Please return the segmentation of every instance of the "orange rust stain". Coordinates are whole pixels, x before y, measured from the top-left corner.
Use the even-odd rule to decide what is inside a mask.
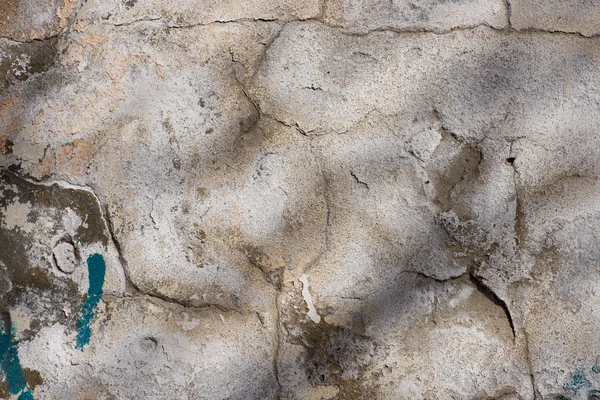
[[[84,173],[87,167],[90,158],[92,154],[92,148],[89,142],[80,139],[75,139],[72,143],[65,145],[57,150],[55,157],[56,169],[59,171],[78,175]]]
[[[71,1],[72,0],[64,0],[63,6],[57,10],[57,15],[60,19],[59,26],[60,29],[63,29],[67,27],[70,17],[75,9],[77,4],[75,0]]]

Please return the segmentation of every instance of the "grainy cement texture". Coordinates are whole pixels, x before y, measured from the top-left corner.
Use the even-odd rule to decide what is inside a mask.
[[[593,1],[475,0],[248,0],[0,0],[0,397],[19,400],[42,399],[600,399],[600,37],[600,6]]]

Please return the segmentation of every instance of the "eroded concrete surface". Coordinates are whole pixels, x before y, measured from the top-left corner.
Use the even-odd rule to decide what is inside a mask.
[[[20,399],[600,399],[600,134],[600,48],[599,6],[591,1],[490,1],[252,0],[247,2],[167,0],[4,0],[0,11],[0,398]]]

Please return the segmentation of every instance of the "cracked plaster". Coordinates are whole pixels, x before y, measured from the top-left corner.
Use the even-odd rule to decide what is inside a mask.
[[[598,45],[594,6],[585,2],[476,1],[428,2],[339,0],[247,2],[243,4],[147,0],[38,3],[9,0],[0,19],[0,157],[2,167],[0,285],[4,329],[14,324],[21,366],[34,398],[101,398],[454,399],[477,398],[500,399],[593,398],[600,389],[597,249],[598,169]],[[93,321],[91,344],[82,352],[73,348],[77,317],[88,287],[84,261],[89,254],[102,254],[108,265],[103,297]],[[5,375],[3,397],[11,390]]]

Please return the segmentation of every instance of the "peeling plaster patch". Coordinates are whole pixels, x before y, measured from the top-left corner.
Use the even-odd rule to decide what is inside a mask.
[[[104,260],[101,255],[96,253],[87,258],[89,277],[89,282],[88,297],[82,308],[82,313],[78,323],[78,330],[75,348],[83,351],[84,346],[90,343],[91,331],[91,322],[94,316],[94,311],[102,296],[106,268]]]
[[[17,306],[16,308],[10,310],[10,318],[12,322],[13,328],[16,336],[19,336],[19,333],[30,329],[31,322],[32,318],[30,311],[25,307],[21,306]]]
[[[73,236],[75,236],[80,226],[83,226],[84,229],[87,229],[89,227],[85,223],[73,209],[68,207],[64,210],[66,211],[62,216],[62,223],[66,231]],[[87,220],[88,214],[85,215]]]
[[[304,274],[298,279],[303,285],[302,294],[305,301],[307,305],[309,310],[307,314],[310,319],[314,322],[318,324],[321,319],[316,310],[313,303],[311,295],[309,291],[309,285],[307,276]]]
[[[36,225],[28,221],[28,217],[32,210],[32,206],[30,202],[22,203],[16,201],[7,205],[2,213],[3,227],[10,230],[19,229],[25,233],[32,233]]]
[[[190,318],[190,316],[186,313],[183,314],[185,320],[179,321],[177,323],[182,329],[182,330],[186,332],[194,329],[199,325],[200,321],[194,318]]]
[[[2,370],[4,374],[4,378],[11,394],[18,395],[18,400],[33,400],[34,398],[32,392],[28,387],[25,378],[24,373],[19,360],[17,343],[14,338],[14,329],[10,329],[10,332],[5,332],[0,335],[0,358],[2,365]]]

